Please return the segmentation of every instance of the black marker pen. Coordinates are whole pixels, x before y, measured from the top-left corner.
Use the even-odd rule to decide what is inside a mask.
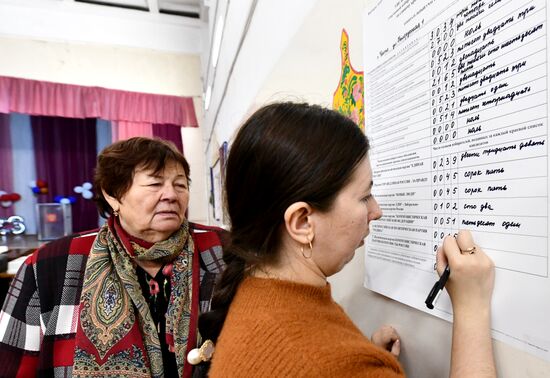
[[[429,309],[433,309],[436,302],[439,296],[444,288],[450,274],[450,269],[448,265],[447,265],[443,273],[438,281],[434,285],[425,301],[426,305]]]

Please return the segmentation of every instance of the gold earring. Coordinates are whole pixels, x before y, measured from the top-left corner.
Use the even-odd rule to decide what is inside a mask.
[[[310,241],[308,236],[308,243],[310,251],[308,256],[306,254],[304,250],[304,246],[302,245],[300,249],[302,254],[304,258],[309,259],[312,257],[313,250],[312,245],[311,239]]]

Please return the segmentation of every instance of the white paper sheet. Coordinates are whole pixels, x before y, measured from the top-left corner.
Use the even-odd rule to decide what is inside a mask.
[[[445,291],[433,311],[428,310],[424,302],[437,277],[433,269],[436,248],[446,234],[453,234],[460,228],[471,230],[477,243],[492,257],[496,266],[496,284],[493,300],[493,336],[550,361],[550,291],[548,241],[548,96],[547,1],[501,0],[481,1],[408,0],[380,0],[364,13],[366,131],[372,146],[370,157],[373,168],[374,192],[384,212],[383,218],[371,224],[371,235],[367,243],[365,286],[404,303],[448,320],[452,319],[450,301]]]

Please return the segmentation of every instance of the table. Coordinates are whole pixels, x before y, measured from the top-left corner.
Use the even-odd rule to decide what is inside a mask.
[[[9,235],[9,236],[0,236],[0,251],[5,251],[0,254],[8,256],[8,260],[11,261],[23,256],[30,255],[37,248],[46,243],[46,241],[40,241],[37,239],[37,235]],[[5,297],[11,280],[15,274],[6,272],[0,272],[0,303],[3,303]]]

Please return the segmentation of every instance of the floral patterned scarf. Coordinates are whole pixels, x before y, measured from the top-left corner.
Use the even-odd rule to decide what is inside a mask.
[[[183,374],[192,303],[192,262],[194,247],[187,220],[168,240],[156,243],[150,248],[144,248],[131,241],[115,219],[111,217],[106,225],[101,228],[97,236],[87,261],[80,303],[80,314],[77,328],[73,372],[73,376],[101,376],[164,377],[160,340],[147,303],[143,295],[136,275],[134,259],[145,260],[172,261],[171,292],[166,318],[166,339],[170,349],[175,352],[179,376]]]

